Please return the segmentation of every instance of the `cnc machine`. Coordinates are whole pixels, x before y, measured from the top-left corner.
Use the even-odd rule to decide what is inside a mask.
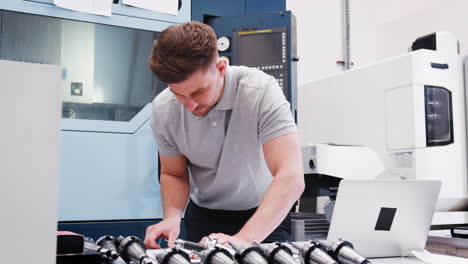
[[[457,211],[464,210],[468,204],[468,192],[465,99],[463,76],[463,60],[458,51],[458,43],[451,33],[439,32],[414,41],[411,52],[326,78],[307,83],[298,89],[298,125],[303,145],[326,143],[364,145],[373,149],[384,163],[386,170],[379,178],[442,180],[442,188],[437,207],[439,211]]]

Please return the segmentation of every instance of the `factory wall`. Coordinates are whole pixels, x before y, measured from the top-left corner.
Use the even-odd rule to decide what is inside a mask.
[[[466,11],[468,8],[468,2],[463,0],[442,1],[438,0],[424,1],[425,0],[409,1],[398,0],[394,2],[402,9],[411,2],[410,8],[411,13],[405,13],[406,9],[401,11],[404,14],[397,17],[391,17],[391,13],[387,10],[395,9],[393,13],[398,14],[395,6],[386,3],[386,7],[380,5],[378,10],[381,14],[381,18],[376,27],[376,33],[377,59],[381,59],[397,55],[405,52],[412,41],[416,38],[437,31],[448,31],[453,33],[460,43],[460,54],[465,55],[468,53],[468,33],[466,30],[467,23],[466,18]]]
[[[442,1],[438,0],[414,0],[410,1],[400,0],[389,1],[379,0],[362,0],[356,1],[350,0],[351,34],[351,59],[355,67],[366,65],[382,59],[406,53],[412,42],[418,37],[437,31],[449,31],[455,34],[460,43],[461,54],[468,54],[468,35],[464,11],[468,9],[468,2],[463,0]],[[298,53],[300,60],[298,66],[298,85],[343,71],[343,66],[335,64],[337,60],[343,60],[343,15],[342,0],[312,1],[287,0],[286,5],[287,9],[293,11],[297,18],[298,42]]]
[[[338,59],[342,59],[343,55],[342,48],[342,27],[341,0],[313,1],[286,0],[286,9],[291,11],[295,14],[297,21],[297,48],[300,59],[298,63],[298,85],[310,80],[336,72],[341,71],[341,66],[334,63]]]

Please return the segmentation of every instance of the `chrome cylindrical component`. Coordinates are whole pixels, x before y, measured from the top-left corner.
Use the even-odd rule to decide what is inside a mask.
[[[156,254],[157,261],[158,259],[159,264],[190,264],[190,259],[188,254],[181,250],[174,248],[173,249],[169,249],[157,255]]]
[[[110,250],[110,257],[114,260],[118,259],[119,255],[118,253],[118,249],[117,240],[112,236],[101,236],[96,242],[96,244],[102,247]]]
[[[235,256],[237,260],[240,264],[268,264],[267,258],[266,257],[261,248],[257,245],[251,244],[247,244],[241,247],[238,247],[232,244],[230,244],[236,252],[236,256]]]
[[[141,264],[158,264],[157,261],[147,256],[146,252],[146,248],[142,241],[138,237],[134,236],[130,236],[125,238],[120,236],[116,239],[119,243],[119,249],[120,255],[125,262],[129,263],[132,261]]]
[[[215,247],[215,248],[202,251],[199,255],[200,255],[202,262],[202,263],[209,264],[235,264],[235,262],[232,254],[227,250],[223,248],[219,247]]]
[[[293,257],[293,254],[290,248],[284,244],[280,243],[275,243],[271,244],[267,244],[263,245],[260,246],[263,251],[267,257],[270,264],[296,264],[296,262]]]
[[[101,254],[103,258],[107,259],[105,260],[113,261],[119,257],[113,258],[113,255],[110,249],[106,248],[104,248],[101,246],[95,243],[93,239],[88,237],[85,237],[84,240],[84,248],[88,250],[95,251]]]
[[[320,240],[319,243],[329,251],[332,252],[332,256],[338,261],[343,264],[370,264],[371,262],[367,259],[359,254],[355,251],[353,246],[350,242],[340,239],[340,240],[333,242],[325,240]]]
[[[338,262],[333,259],[328,253],[321,249],[320,244],[316,242],[312,241],[309,242],[300,246],[299,246],[294,243],[291,244],[299,250],[299,257],[302,264],[338,264]]]

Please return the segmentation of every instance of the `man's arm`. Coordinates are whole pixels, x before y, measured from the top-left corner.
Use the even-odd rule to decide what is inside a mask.
[[[164,215],[164,219],[173,217],[177,217],[181,218],[183,212],[187,204],[188,200],[190,187],[189,186],[188,166],[186,157],[182,155],[171,157],[165,156],[160,153],[161,165],[161,193]]]
[[[254,242],[260,243],[274,231],[284,219],[289,212],[294,202],[298,200],[305,187],[301,153],[300,151],[297,132],[293,132],[276,138],[263,144],[263,150],[266,162],[273,176],[273,180],[267,189],[258,208],[254,214],[237,234],[233,236],[229,236],[225,234],[210,234],[209,237],[217,239],[219,244],[225,244],[228,242],[235,244]]]
[[[267,165],[273,176],[273,179],[263,197],[258,209],[255,213],[243,227],[235,236],[240,239],[247,242],[256,242],[260,243],[274,231],[284,219],[289,212],[293,204],[297,201],[304,190],[305,185],[299,141],[297,132],[293,132],[276,138],[263,144],[263,151]]]
[[[180,225],[182,214],[188,201],[190,189],[188,175],[188,163],[186,157],[181,155],[174,157],[165,156],[160,153],[161,165],[161,175],[160,179],[161,183],[161,193],[163,209],[163,220],[159,223],[148,227],[146,232],[145,241],[146,246],[150,248],[159,248],[159,245],[154,241],[160,237],[165,237],[169,239],[169,246],[172,246],[174,241],[178,236],[180,232]]]

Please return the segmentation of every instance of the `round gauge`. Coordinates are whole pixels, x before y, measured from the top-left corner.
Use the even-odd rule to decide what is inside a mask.
[[[219,38],[218,37],[217,43],[217,47],[219,51],[223,52],[228,50],[230,46],[230,41],[228,37],[224,36],[223,36]]]

